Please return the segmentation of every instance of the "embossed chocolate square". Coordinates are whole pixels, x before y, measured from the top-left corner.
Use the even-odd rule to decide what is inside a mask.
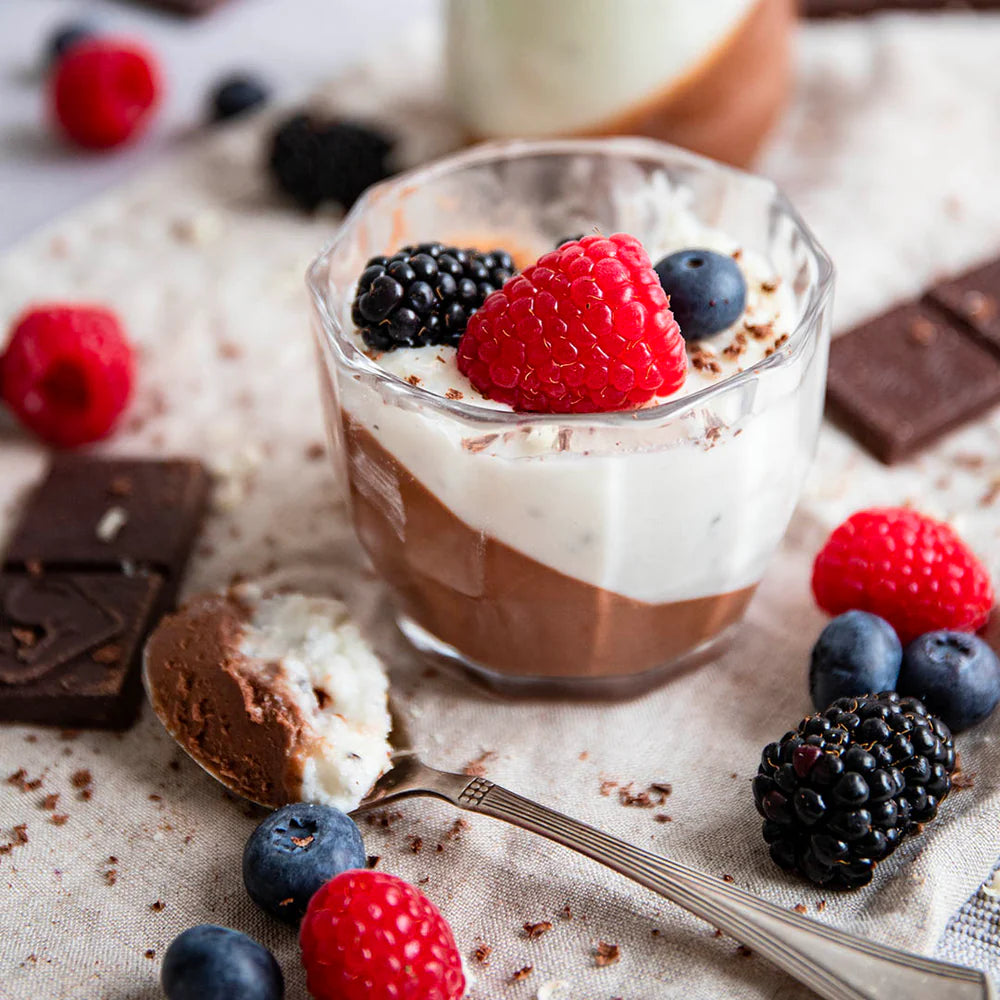
[[[827,393],[827,413],[879,459],[888,464],[908,457],[946,433],[1000,403],[1000,359],[976,342],[962,323],[928,302],[903,304],[835,339],[831,346]]]
[[[139,662],[146,633],[150,630],[163,580],[156,574],[60,572],[47,574],[9,573],[0,574],[0,720],[49,724],[71,727],[127,728],[137,716],[142,696]]]
[[[208,473],[198,461],[182,459],[173,460],[99,459],[75,455],[55,456],[46,477],[27,500],[21,522],[12,536],[6,556],[6,569],[23,569],[36,564],[48,569],[86,570],[116,570],[132,566],[154,570],[165,577],[165,590],[173,594],[201,524],[209,491]]]

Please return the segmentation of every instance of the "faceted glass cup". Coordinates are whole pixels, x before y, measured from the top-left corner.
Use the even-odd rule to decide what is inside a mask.
[[[340,482],[346,487],[357,535],[391,594],[401,630],[420,651],[434,659],[461,664],[492,684],[510,690],[628,693],[660,681],[710,654],[739,621],[790,520],[812,457],[822,416],[834,275],[828,258],[785,197],[769,182],[653,140],[629,139],[518,141],[482,145],[378,185],[363,196],[309,272],[325,414]],[[790,291],[797,323],[787,342],[745,371],[686,396],[635,411],[571,415],[515,413],[432,393],[386,372],[356,346],[350,314],[355,284],[369,257],[425,240],[488,247],[551,247],[559,238],[583,231],[628,232],[647,243],[674,218],[680,200],[702,221],[764,257]]]

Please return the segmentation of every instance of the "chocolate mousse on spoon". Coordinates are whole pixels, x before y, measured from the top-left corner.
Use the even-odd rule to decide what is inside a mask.
[[[996,1000],[984,973],[893,950],[839,931],[758,898],[742,889],[627,843],[509,791],[486,779],[437,770],[422,763],[395,716],[390,749],[385,672],[338,601],[295,594],[265,594],[248,587],[243,593],[199,596],[163,622],[146,647],[145,677],[151,703],[170,733],[207,771],[236,793],[266,806],[303,798],[367,810],[407,797],[428,796],[520,826],[601,863],[669,899],[726,932],[824,996],[841,1000],[886,1000],[902,994],[921,1000]]]

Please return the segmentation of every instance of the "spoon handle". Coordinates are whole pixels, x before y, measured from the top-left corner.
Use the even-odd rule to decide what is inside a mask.
[[[437,786],[427,791],[447,799],[458,807],[497,818],[538,834],[597,861],[661,895],[716,926],[765,957],[827,1000],[998,1000],[989,979],[982,972],[900,951],[851,935],[765,901],[737,887],[634,846],[516,794],[482,778],[469,779],[448,775],[454,781],[430,783]]]

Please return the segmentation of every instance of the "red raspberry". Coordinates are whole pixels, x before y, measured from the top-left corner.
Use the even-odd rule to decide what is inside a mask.
[[[509,404],[517,411],[564,412],[612,411],[638,407],[655,397],[673,394],[684,382],[687,364],[684,342],[661,285],[642,243],[628,234],[594,235],[566,243],[541,258],[488,297],[471,319],[458,347],[458,367],[485,397]]]
[[[161,88],[159,71],[153,55],[136,44],[112,39],[85,40],[72,47],[58,62],[51,81],[50,102],[54,119],[66,136],[79,145],[91,149],[106,149],[122,144],[145,129],[158,102]]]
[[[26,312],[15,323],[8,346],[0,362],[0,388],[4,400],[25,425],[50,444],[68,448],[106,437],[125,407],[131,392],[133,373],[133,356],[131,347],[116,317],[106,309],[88,306],[44,305]]]
[[[309,991],[316,1000],[459,1000],[465,989],[465,979],[452,930],[437,909],[419,890],[391,874],[368,870],[354,870],[341,873],[321,887],[310,901],[300,929],[300,942]]]
[[[985,625],[994,599],[989,575],[977,558],[948,525],[906,508],[874,508],[857,512],[835,529],[817,556],[813,567],[812,588],[818,605],[833,616],[854,609],[875,613],[891,623],[904,645],[926,632],[942,629],[974,631]]]

